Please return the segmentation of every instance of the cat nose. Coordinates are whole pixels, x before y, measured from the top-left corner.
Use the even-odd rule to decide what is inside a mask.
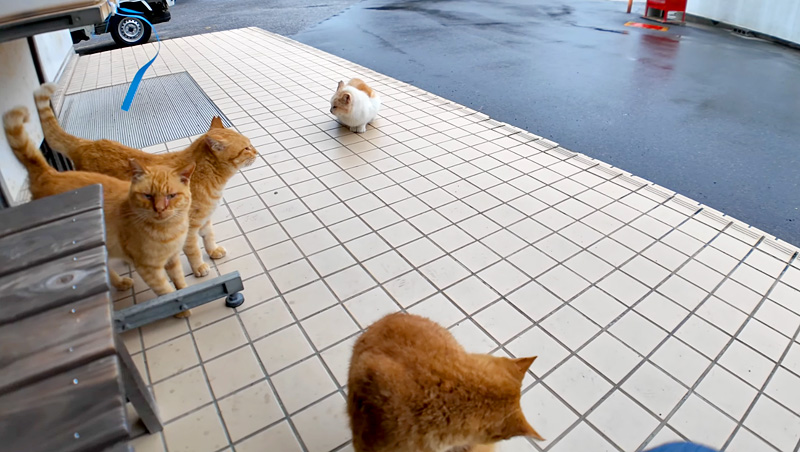
[[[164,197],[160,198],[157,198],[154,203],[154,207],[155,211],[159,213],[163,212],[167,208],[169,201]]]
[[[330,113],[333,113],[335,108],[336,107],[331,107],[330,109]]]

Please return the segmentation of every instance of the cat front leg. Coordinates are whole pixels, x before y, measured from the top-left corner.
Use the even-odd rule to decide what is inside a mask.
[[[179,255],[175,254],[167,263],[165,269],[168,275],[172,281],[176,289],[180,290],[187,287],[183,270]],[[174,315],[177,318],[185,318],[191,316],[191,310],[189,309]]]
[[[198,239],[198,229],[192,227],[188,232],[185,244],[183,250],[188,259],[193,272],[196,277],[202,277],[208,275],[210,268],[208,264],[204,262]]]
[[[134,283],[133,279],[129,277],[122,277],[115,271],[109,267],[109,275],[111,284],[119,291],[124,291],[129,290],[133,287]]]
[[[169,277],[172,281],[176,289],[180,290],[187,287],[187,283],[186,283],[182,265],[180,261],[179,254],[176,254],[168,260],[165,266],[165,269]]]
[[[350,130],[353,132],[358,133],[362,133],[366,132],[366,124],[363,124],[359,126],[354,126],[350,127]]]
[[[220,259],[226,255],[226,249],[223,247],[216,244],[213,228],[211,220],[208,220],[199,231],[200,236],[203,238],[205,248],[211,259]]]
[[[173,292],[175,290],[169,282],[165,268],[148,265],[137,265],[136,270],[152,291],[158,296]]]

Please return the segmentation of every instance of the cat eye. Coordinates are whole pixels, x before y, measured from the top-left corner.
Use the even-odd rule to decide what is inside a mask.
[[[154,196],[150,194],[143,194],[144,197],[148,200],[152,201],[154,198]]]
[[[178,195],[173,193],[172,193],[167,195],[167,199],[173,199]]]

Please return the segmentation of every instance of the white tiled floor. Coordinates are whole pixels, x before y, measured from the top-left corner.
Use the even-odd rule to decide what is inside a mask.
[[[216,303],[200,308],[190,320],[170,319],[126,335],[125,340],[152,386],[166,424],[164,433],[134,440],[137,452],[318,451],[350,450],[343,395],[350,349],[361,329],[385,313],[402,309],[427,316],[447,326],[469,350],[504,355],[540,355],[525,381],[522,404],[529,420],[548,440],[537,444],[518,439],[503,445],[501,451],[635,450],[682,438],[733,451],[797,450],[800,439],[800,270],[796,248],[679,195],[469,109],[351,63],[257,29],[244,29],[166,41],[150,75],[187,71],[242,132],[250,136],[263,158],[231,181],[215,218],[217,236],[230,255],[215,263],[215,274],[238,270],[245,279],[246,305],[235,311]],[[384,97],[380,118],[362,135],[351,134],[328,116],[328,100],[338,80],[359,75]],[[149,45],[81,57],[66,89],[70,93],[127,81],[155,48]],[[135,301],[146,300],[153,295],[137,280]],[[188,139],[153,147],[154,152],[184,147]],[[119,294],[120,304],[133,302],[129,294]]]

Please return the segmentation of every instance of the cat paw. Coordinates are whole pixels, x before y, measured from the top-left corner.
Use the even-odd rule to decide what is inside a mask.
[[[193,272],[196,277],[203,277],[209,274],[210,267],[207,263],[203,262],[202,264],[193,269]]]
[[[210,252],[209,253],[209,257],[212,259],[219,259],[225,256],[226,256],[226,249],[222,246],[217,246],[217,248]]]
[[[114,286],[117,290],[121,291],[125,291],[129,290],[133,287],[134,283],[133,279],[129,277],[121,277],[118,283],[114,284]]]
[[[362,126],[358,126],[350,127],[351,132],[359,133],[363,133],[366,132],[366,125],[360,125]]]
[[[191,316],[191,311],[190,309],[178,313],[173,316],[176,318],[187,318]]]

